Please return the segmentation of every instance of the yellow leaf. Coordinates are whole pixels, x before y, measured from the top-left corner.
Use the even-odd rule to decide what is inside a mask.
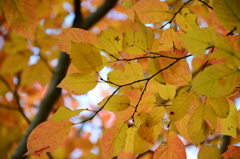
[[[79,95],[84,94],[93,89],[97,84],[97,78],[94,76],[89,74],[81,73],[74,73],[65,77],[58,86],[59,87],[60,87],[71,93],[76,94],[74,95]]]
[[[130,105],[130,101],[128,97],[121,95],[113,95],[109,100],[109,96],[104,98],[100,103],[97,104],[102,107],[103,106],[104,106],[104,110],[105,109],[109,111],[115,112],[117,111],[121,111],[127,109]],[[105,106],[104,105],[105,103]]]
[[[126,13],[129,17],[129,18],[133,20],[134,18],[134,13],[135,11],[138,15],[141,21],[146,24],[160,22],[164,20],[167,16],[168,10],[168,6],[166,3],[156,0],[142,0],[137,3],[131,8],[126,11]]]
[[[123,38],[122,34],[117,31],[119,30],[112,29],[108,29],[110,30],[106,30],[102,31],[100,36],[98,40],[98,43],[99,45],[103,50],[104,51],[110,54],[117,54],[121,52],[122,50],[122,42]]]
[[[230,30],[233,30],[234,28],[238,29],[236,30],[239,34],[240,32],[240,15],[239,11],[240,5],[240,0],[213,0],[213,5],[214,11],[216,15],[220,22]]]
[[[201,145],[198,155],[198,159],[219,159],[221,158],[220,151],[217,146],[218,145]]]
[[[36,10],[32,1],[26,0],[20,0],[22,1],[16,0],[3,0],[3,8],[6,20],[11,26],[14,31],[20,35],[28,39],[33,41],[37,23],[37,21],[38,23]]]
[[[85,43],[89,43],[94,45],[97,44],[97,36],[95,34],[85,30],[76,28],[69,28],[67,29],[62,31],[62,33],[58,35],[53,37],[53,38],[56,42],[58,46],[62,51],[67,53],[70,54],[71,48],[71,43],[78,43],[80,42]]]
[[[236,131],[238,123],[238,114],[236,108],[236,107],[232,101],[228,101],[229,103],[230,108],[230,112],[227,118],[218,118],[217,121],[217,127],[216,132],[218,132],[224,135],[228,135],[233,137],[236,138],[237,133]]]
[[[153,159],[186,159],[187,157],[185,147],[184,145],[175,132],[171,131],[168,134],[168,138],[167,147],[166,147],[162,145],[160,146],[155,150]]]
[[[149,61],[148,65],[149,71],[151,74],[152,75],[154,75],[160,70],[161,70],[159,62],[159,60],[155,58],[151,58]],[[161,71],[160,73],[159,73],[155,76],[154,76],[155,80],[159,82],[160,83],[165,83],[162,73]]]
[[[3,6],[3,2],[1,0],[0,2],[0,17],[2,14]]]
[[[209,98],[209,103],[214,109],[216,113],[217,117],[224,118],[226,118],[228,116],[229,112],[229,105],[227,100],[225,99],[227,98],[221,97],[219,98]]]
[[[231,93],[236,87],[238,83],[239,75],[240,75],[239,70],[233,70],[226,67],[224,63],[220,63],[208,67],[196,77],[192,83],[192,90],[200,94],[204,95],[208,97],[222,97]]]
[[[135,116],[134,119],[134,123],[135,127],[139,128],[146,120],[148,116],[149,115],[145,112],[141,112]]]
[[[74,125],[69,121],[57,122],[49,120],[50,121],[46,121],[37,126],[31,133],[28,138],[27,142],[27,146],[28,152],[24,154],[24,156],[28,155],[39,156],[43,154],[44,153],[53,151],[57,149],[62,144],[69,133],[72,125]]]
[[[215,113],[210,105],[206,104],[202,104],[194,110],[194,111],[191,115],[188,124],[189,124],[187,129],[188,129],[189,136],[194,145],[198,145],[208,136],[206,135],[203,129],[203,123],[204,119],[206,119],[210,120],[213,125],[216,126],[217,118]]]
[[[133,145],[135,136],[137,129],[138,128],[134,126],[129,128],[128,127],[127,134],[124,150],[123,148],[123,150],[118,156],[118,158],[136,159],[134,158],[136,158],[134,154],[134,147]]]
[[[108,81],[112,82],[118,85],[122,85],[127,84],[128,81],[127,80],[126,74],[119,70],[112,70],[114,71],[109,72],[107,76],[108,76]],[[108,83],[111,87],[112,86],[116,87],[115,85]]]
[[[125,72],[127,80],[129,83],[143,79],[144,79],[144,77],[142,67],[138,62],[132,61],[126,65],[125,68]],[[132,84],[133,87],[138,89],[142,89],[144,86],[144,81],[140,82],[138,82],[134,84]]]
[[[146,126],[151,127],[161,122],[162,122],[162,120],[166,111],[164,107],[162,107],[156,106],[158,107],[154,107],[149,113],[149,114],[146,119]]]
[[[5,59],[2,65],[1,71],[3,74],[7,74],[14,75],[20,71],[22,71],[22,69],[28,65],[29,57],[29,55],[15,54],[16,55],[12,55],[8,56],[6,60]]]
[[[194,99],[199,97],[196,96],[198,95],[190,91],[189,92],[185,92],[181,94],[180,94],[174,99],[172,104],[170,108],[170,118],[171,122],[177,121],[178,120],[184,117],[188,112],[190,108],[193,104]]]
[[[152,48],[153,38],[154,36],[153,31],[148,28],[140,22],[136,14],[135,17],[135,18],[137,22],[138,26],[138,31],[136,32],[132,30],[129,30],[124,33],[123,44],[123,50],[128,53],[130,54],[139,55],[144,53],[146,49],[147,50],[148,50]]]
[[[215,47],[217,50],[213,52],[210,56],[210,58],[224,59],[230,56],[232,56],[238,59],[239,61],[239,57],[236,56],[234,52],[233,46],[229,39],[225,36],[219,33],[215,30],[211,28],[202,28],[200,29],[195,29],[185,34],[183,34],[179,36],[186,48],[186,49],[194,55],[201,58],[204,58],[206,49],[210,47]]]
[[[60,122],[68,120],[73,117],[78,115],[81,112],[85,110],[86,110],[88,109],[83,109],[71,110],[64,106],[60,106],[58,110],[56,112],[51,118],[50,120],[57,122]]]
[[[103,133],[102,140],[102,148],[103,158],[110,158],[116,156],[124,149],[126,138],[126,133],[128,129],[127,123],[123,121],[120,121],[116,123],[110,128],[106,129],[107,130]]]
[[[187,130],[188,122],[190,118],[190,117],[188,114],[186,115],[181,119],[175,122],[176,127],[179,132],[179,133],[182,137],[190,142],[192,142],[190,138]]]
[[[199,28],[198,24],[197,23],[197,16],[191,12],[188,8],[183,8],[176,16],[176,22],[177,24],[181,29],[182,30],[186,32],[191,31],[191,30]]]
[[[87,43],[72,43],[71,47],[71,51],[70,56],[72,60],[73,65],[80,71],[85,73],[90,72],[99,72],[102,67],[102,59],[100,54],[98,50],[94,45]]]
[[[160,130],[162,129],[162,124],[160,121],[160,123],[156,125],[151,127],[147,127],[146,124],[143,124],[141,125],[136,133],[134,141],[134,154],[139,154],[144,152],[148,150],[153,146],[156,141],[159,134],[160,134]]]
[[[10,91],[6,85],[1,79],[0,81],[0,89],[1,87],[0,92],[0,96],[4,96],[6,93]]]
[[[160,93],[161,98],[163,98],[165,100],[173,99],[176,93],[176,86],[167,84],[163,85],[165,84],[159,84],[158,87],[159,87],[158,90],[159,95]]]

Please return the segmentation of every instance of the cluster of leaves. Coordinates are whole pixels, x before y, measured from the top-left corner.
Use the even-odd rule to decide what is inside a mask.
[[[240,18],[240,0],[234,0],[229,1],[221,0],[204,1],[200,0],[184,2],[172,12],[170,5],[164,2],[156,0],[140,0],[125,12],[135,23],[132,29],[122,33],[115,29],[103,30],[99,36],[81,29],[67,29],[57,36],[52,37],[60,49],[70,55],[71,61],[67,75],[58,86],[75,95],[82,95],[94,89],[98,83],[106,83],[116,88],[114,92],[98,103],[99,109],[93,112],[92,116],[78,123],[71,123],[69,119],[80,114],[84,111],[94,111],[89,109],[70,110],[65,107],[60,107],[50,120],[41,124],[33,130],[28,140],[28,152],[24,155],[40,155],[46,152],[53,151],[62,144],[70,131],[72,125],[81,124],[91,120],[103,109],[113,112],[118,120],[113,126],[105,130],[102,137],[102,158],[109,158],[117,156],[121,158],[134,158],[152,148],[154,144],[159,145],[159,135],[167,134],[167,144],[162,143],[154,152],[153,158],[186,158],[185,146],[177,134],[181,135],[188,144],[200,145],[199,158],[221,158],[220,152],[217,146],[208,140],[208,136],[221,134],[237,138],[238,118],[238,112],[233,100],[238,97],[238,85],[240,77],[240,52],[239,48]],[[221,156],[227,158],[239,156],[237,146],[230,146],[228,151]],[[105,67],[112,67],[105,80],[99,73]],[[189,57],[193,57],[192,72],[190,68],[190,64],[185,60]],[[144,24],[150,24],[154,27],[148,27]],[[209,27],[202,27],[206,22]],[[122,2],[131,4],[128,0]],[[169,28],[163,29],[169,24]],[[161,26],[164,21],[168,22]]]

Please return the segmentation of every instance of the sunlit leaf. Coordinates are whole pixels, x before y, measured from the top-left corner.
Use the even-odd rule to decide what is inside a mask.
[[[222,97],[220,98],[209,98],[209,104],[213,107],[215,111],[217,116],[221,118],[226,118],[228,116],[229,112],[229,105],[227,100],[225,99],[227,98]]]
[[[125,66],[125,73],[127,80],[129,83],[134,82],[139,80],[144,79],[144,77],[142,67],[140,64],[134,61],[131,61],[130,63]],[[135,88],[140,89],[142,89],[144,86],[144,82],[138,82],[134,84],[131,85]]]
[[[115,83],[113,84],[122,85],[127,84],[128,81],[125,73],[119,70],[114,70],[110,72],[109,72],[107,76],[108,76],[108,81]],[[109,85],[113,86],[117,87],[116,86],[110,83],[108,83]]]
[[[218,118],[217,123],[217,127],[216,132],[218,132],[222,134],[231,136],[235,138],[236,138],[237,133],[236,130],[238,123],[238,114],[236,108],[236,107],[232,101],[227,101],[229,102],[230,110],[229,114],[227,118]]]
[[[172,104],[170,108],[170,120],[173,122],[178,120],[184,117],[188,112],[190,108],[193,104],[193,102],[197,96],[196,94],[190,91],[189,92],[185,92],[181,94],[180,94],[174,99]]]
[[[236,87],[238,83],[239,75],[240,75],[239,70],[233,70],[226,67],[224,63],[220,63],[208,67],[196,77],[192,84],[192,90],[200,94],[204,95],[208,97],[221,97],[230,94]]]
[[[161,72],[156,75],[155,74],[161,70],[159,62],[159,60],[155,58],[151,58],[149,61],[148,66],[149,70],[151,74],[151,75],[155,75],[154,77],[156,81],[158,81],[160,83],[165,83],[164,80],[162,73],[163,72]]]
[[[129,18],[133,20],[134,18],[134,13],[135,11],[138,15],[141,21],[146,24],[160,22],[163,20],[167,17],[168,7],[166,3],[156,0],[142,0],[135,4],[133,7],[126,11],[126,13],[129,17]]]
[[[37,23],[38,22],[37,18],[37,14],[33,3],[31,2],[33,1],[25,0],[20,0],[22,1],[16,0],[3,0],[3,8],[6,20],[11,26],[14,31],[20,35],[28,39],[33,41]]]
[[[72,60],[73,65],[80,71],[83,72],[96,72],[100,71],[101,68],[102,70],[102,59],[100,54],[98,50],[94,45],[87,43],[88,44],[82,43],[72,43],[71,47],[71,51],[70,56]]]
[[[134,154],[139,154],[144,152],[150,149],[156,141],[159,134],[160,134],[160,130],[162,129],[162,124],[160,121],[160,123],[156,125],[151,127],[147,127],[146,124],[143,124],[141,125],[136,133],[134,141]]]
[[[104,106],[104,108],[105,109],[109,111],[115,112],[116,111],[121,111],[127,109],[130,105],[130,99],[129,101],[128,97],[121,95],[113,95],[109,100],[109,96],[104,98],[100,103],[97,104],[100,106]],[[104,105],[106,103],[105,107]]]
[[[126,138],[126,133],[128,128],[127,123],[123,121],[119,121],[110,128],[109,128],[103,133],[102,140],[102,148],[103,158],[108,158],[113,157],[117,155],[124,149]]]
[[[44,153],[53,151],[57,149],[63,142],[69,133],[72,125],[74,125],[69,121],[67,121],[57,122],[49,120],[49,121],[44,122],[39,125],[33,130],[29,136],[27,143],[27,146],[28,152],[23,155],[28,155],[39,156],[43,154]]]
[[[161,122],[162,122],[162,120],[166,111],[167,110],[163,107],[162,107],[156,106],[158,107],[154,107],[149,113],[149,114],[146,119],[146,126],[151,127]]]
[[[239,150],[240,152],[240,147],[238,146],[229,145],[227,151],[222,154],[223,159],[235,158],[237,158],[235,159],[240,158],[240,155]]]
[[[103,50],[104,51],[110,54],[117,54],[122,51],[122,42],[123,38],[122,34],[118,32],[118,31],[114,29],[109,29],[111,30],[106,30],[102,31],[100,36],[98,40],[98,43],[99,45]]]
[[[176,87],[173,85],[166,84],[164,85],[165,84],[160,84],[158,85],[159,89],[158,91],[162,99],[163,98],[164,100],[173,99],[176,93]]]
[[[192,142],[190,138],[187,130],[188,122],[190,118],[190,117],[188,114],[186,115],[181,119],[175,122],[176,127],[182,137],[190,142]]]
[[[165,70],[163,72],[164,79],[166,83],[177,86],[183,86],[187,85],[191,82],[192,78],[192,74],[189,67],[188,63],[184,60],[180,60],[172,66]],[[164,58],[160,58],[159,63],[160,61],[161,69],[162,69],[167,67],[175,61],[174,59]],[[174,52],[166,52],[161,54],[172,57],[180,57]]]
[[[124,150],[123,148],[123,150],[118,156],[118,158],[136,159],[134,158],[136,158],[134,154],[134,147],[133,145],[136,132],[137,131],[137,127],[133,127],[135,126],[128,128],[126,135],[127,134]]]
[[[180,13],[176,15],[176,22],[181,29],[182,30],[186,32],[191,31],[191,30],[199,28],[198,24],[197,23],[197,16],[195,14],[191,13],[191,11],[189,9],[185,8],[183,8]]]
[[[79,95],[84,94],[91,90],[96,86],[98,82],[96,77],[92,75],[83,73],[74,73],[65,77],[58,86],[64,89],[69,92],[74,93],[72,94]]]
[[[79,115],[79,113],[87,109],[83,109],[71,110],[64,106],[60,106],[60,107],[56,112],[50,119],[51,120],[57,122],[62,122],[70,119],[75,116]]]
[[[138,18],[136,14],[135,17],[135,18],[137,22],[138,26],[138,31],[129,30],[124,33],[123,43],[123,47],[124,51],[130,54],[139,55],[144,53],[145,51],[146,50],[151,49],[153,41],[153,39],[154,35],[152,30],[151,30],[141,23]]]
[[[198,155],[198,159],[219,159],[221,158],[220,151],[217,146],[218,145],[201,145]]]
[[[238,33],[240,33],[240,14],[239,10],[240,6],[240,1],[238,0],[233,0],[229,1],[225,0],[213,0],[213,5],[214,11],[216,15],[220,22],[230,30],[234,30],[232,29],[236,28]]]
[[[167,147],[166,147],[162,145],[160,146],[155,150],[153,159],[165,159],[163,158],[172,159],[177,159],[175,158],[182,159],[186,159],[187,157],[185,147],[184,145],[175,132],[171,131],[168,134],[168,138]]]
[[[183,44],[181,40],[180,40],[178,36],[179,34],[179,32],[176,32],[172,29],[174,28],[169,28],[165,30],[164,30],[160,38],[159,50],[162,51],[171,51],[176,48],[176,49],[181,50],[183,49]]]
[[[78,43],[80,42],[94,44],[92,45],[97,44],[97,39],[98,37],[94,34],[88,31],[82,29],[74,28],[69,28],[67,29],[62,31],[61,34],[58,35],[53,37],[53,38],[56,42],[58,46],[62,51],[67,53],[70,54],[71,48],[71,43],[73,42]]]
[[[215,128],[217,124],[217,117],[212,107],[208,104],[203,104],[199,106],[198,106],[190,116],[190,118],[188,124],[188,130],[189,136],[194,145],[199,145],[207,136],[204,131],[203,128],[203,123],[204,119],[206,119],[210,120],[212,124],[213,124]]]

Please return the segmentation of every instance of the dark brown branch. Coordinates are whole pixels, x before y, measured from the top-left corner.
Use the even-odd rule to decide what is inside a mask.
[[[213,8],[205,2],[201,0],[197,0],[199,1],[205,5],[212,10],[213,10]]]
[[[180,9],[175,13],[174,14],[170,21],[169,21],[160,28],[161,29],[163,29],[166,25],[171,23],[179,12],[189,3],[193,0],[190,0],[188,1],[182,5]]]
[[[38,125],[42,122],[46,120],[53,106],[60,96],[61,94],[61,89],[56,87],[61,81],[65,76],[67,71],[70,60],[68,54],[61,52],[60,54],[59,61],[58,65],[57,65],[53,75],[51,83],[50,83],[48,91],[46,95],[40,104],[38,113],[37,113],[35,117],[18,146],[11,159],[17,159],[26,158],[27,156],[22,157],[23,154],[27,152],[26,143],[27,143],[27,139],[32,130]],[[107,13],[117,2],[117,0],[106,0],[98,10],[86,18],[82,20],[80,15],[75,17],[73,27],[77,28],[88,29],[91,27]],[[78,4],[78,2],[76,1],[79,1],[79,5],[80,8],[80,1],[78,0],[75,0],[75,4]],[[79,14],[81,14],[80,11]]]

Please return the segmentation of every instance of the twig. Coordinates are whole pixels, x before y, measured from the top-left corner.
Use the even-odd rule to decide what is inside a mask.
[[[212,10],[213,10],[213,8],[205,2],[201,0],[197,0],[199,1],[205,5]]]
[[[182,5],[180,9],[175,13],[174,14],[170,21],[169,21],[163,25],[160,29],[163,29],[166,25],[171,23],[179,12],[186,6],[184,5],[186,5],[192,1],[193,0],[190,0],[188,1]]]

